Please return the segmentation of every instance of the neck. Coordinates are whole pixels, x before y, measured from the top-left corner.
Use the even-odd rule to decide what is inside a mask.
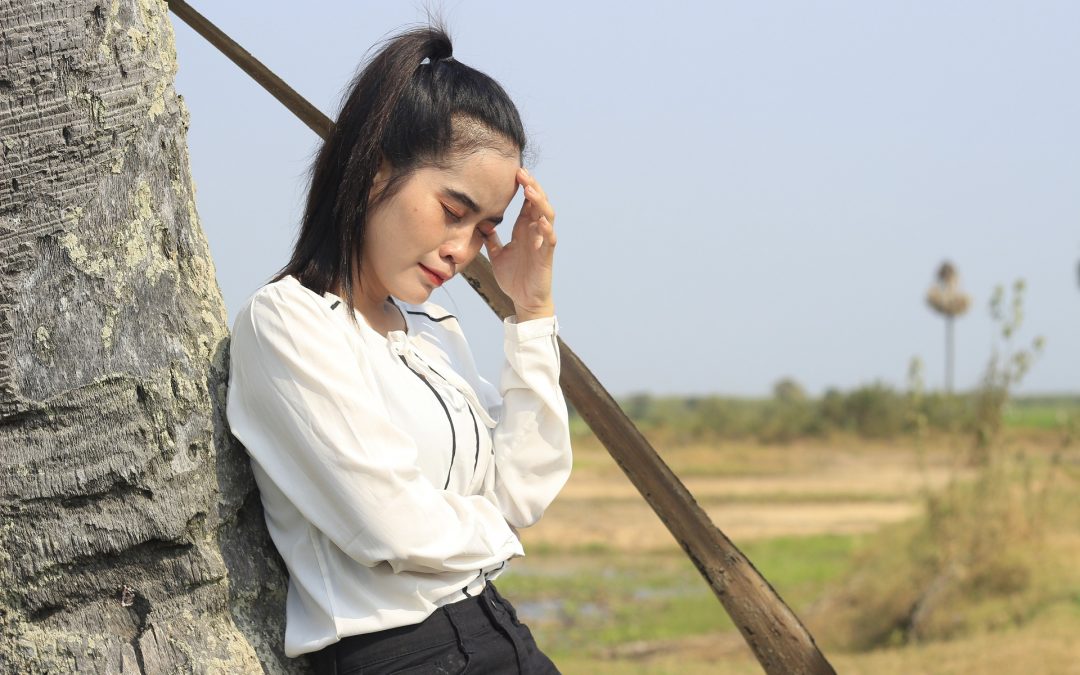
[[[385,337],[388,332],[395,330],[406,330],[406,324],[403,314],[389,298],[389,293],[380,284],[365,280],[361,274],[359,279],[354,283],[356,308],[372,328]],[[343,297],[343,292],[337,294]]]

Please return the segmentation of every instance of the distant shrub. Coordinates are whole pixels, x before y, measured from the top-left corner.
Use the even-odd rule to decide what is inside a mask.
[[[760,421],[755,435],[760,441],[768,443],[787,443],[799,438],[820,433],[824,430],[820,422],[818,410],[813,401],[808,398],[804,388],[791,378],[784,378],[774,385],[772,399],[763,403],[761,410]]]
[[[974,420],[974,408],[971,397],[940,393],[925,394],[918,409],[925,417],[928,426],[934,429],[947,432],[967,432],[971,430]]]
[[[890,438],[898,435],[907,429],[910,417],[908,399],[883,383],[875,383],[853,390],[846,398],[844,409],[848,423],[862,436],[872,438]]]
[[[846,429],[847,423],[846,397],[840,390],[833,388],[829,388],[825,393],[819,404],[819,414],[824,426],[829,429]]]
[[[620,400],[621,406],[642,431],[675,443],[697,442],[715,440],[755,440],[765,443],[786,443],[802,438],[818,437],[838,432],[856,434],[865,438],[888,439],[914,434],[918,426],[947,433],[979,434],[986,438],[999,431],[1005,402],[998,391],[985,387],[968,394],[927,393],[916,396],[879,382],[861,386],[848,392],[830,387],[821,398],[810,397],[796,381],[786,378],[775,383],[772,397],[763,399],[715,396],[682,397],[635,394]],[[1072,414],[1080,417],[1080,399],[1066,397],[1014,401],[1016,425],[1063,427]],[[585,429],[579,419],[571,419],[575,433]]]

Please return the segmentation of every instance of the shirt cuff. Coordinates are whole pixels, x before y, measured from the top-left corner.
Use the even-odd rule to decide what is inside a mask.
[[[504,321],[505,338],[513,342],[524,342],[535,338],[556,335],[558,331],[558,325],[557,316],[553,316],[534,319],[518,323],[515,316],[508,317]]]

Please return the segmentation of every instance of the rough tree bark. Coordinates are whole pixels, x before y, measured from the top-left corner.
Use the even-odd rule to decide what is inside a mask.
[[[227,319],[208,248],[197,219],[186,147],[187,111],[173,87],[176,64],[172,27],[164,0],[0,0],[0,555],[0,673],[296,672],[302,664],[285,659],[280,650],[285,586],[279,559],[269,544],[246,456],[227,430],[223,414],[228,352]]]

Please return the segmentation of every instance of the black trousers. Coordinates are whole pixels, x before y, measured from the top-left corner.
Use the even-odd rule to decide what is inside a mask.
[[[528,628],[518,620],[514,609],[489,582],[479,595],[441,607],[419,624],[348,637],[307,656],[317,675],[449,675],[559,674],[550,659],[539,650]]]

